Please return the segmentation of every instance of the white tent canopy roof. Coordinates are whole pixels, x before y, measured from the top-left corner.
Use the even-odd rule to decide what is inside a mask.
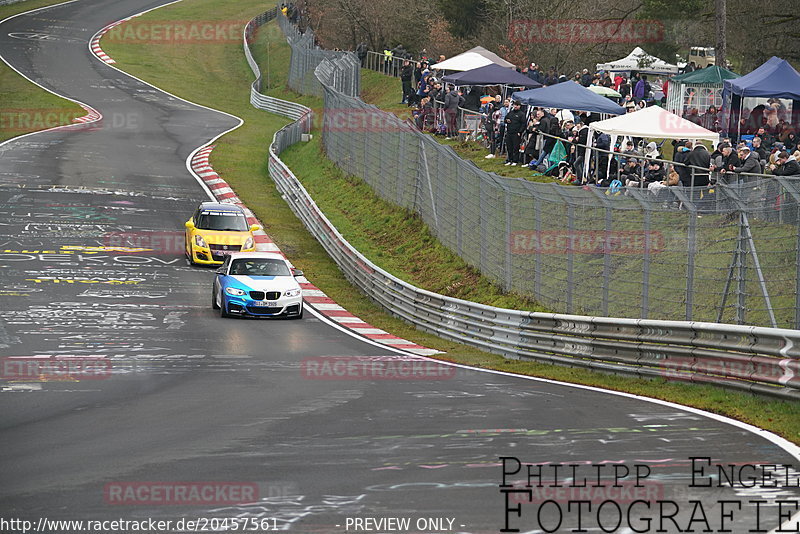
[[[620,136],[639,137],[655,139],[677,139],[706,140],[714,142],[719,141],[719,134],[706,129],[661,108],[657,106],[652,106],[634,112],[604,120],[591,123],[590,129],[614,136]]]
[[[678,74],[679,69],[677,65],[670,64],[656,57],[649,54],[639,47],[636,47],[629,55],[624,58],[610,62],[596,65],[597,70],[604,70],[614,72],[629,71],[633,70],[648,73]]]
[[[492,52],[482,47],[479,46],[439,63],[432,65],[432,68],[451,71],[466,71],[485,66],[493,63],[506,67],[513,68],[515,65],[503,59]]]

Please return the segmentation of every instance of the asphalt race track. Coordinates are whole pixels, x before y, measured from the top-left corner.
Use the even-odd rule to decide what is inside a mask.
[[[526,494],[510,494],[511,507],[522,496],[521,518],[512,512],[510,526],[523,532],[556,531],[558,505],[564,509],[560,533],[578,528],[575,506],[567,512],[567,501],[590,500],[593,513],[603,500],[615,501],[622,510],[622,524],[613,531],[615,509],[608,504],[600,515],[607,532],[683,532],[696,506],[702,506],[713,532],[721,531],[721,510],[733,511],[728,532],[769,531],[796,511],[800,488],[781,483],[776,487],[691,487],[690,457],[709,457],[712,464],[794,464],[785,476],[797,486],[798,459],[766,437],[728,423],[671,406],[590,390],[458,368],[427,366],[424,378],[379,380],[373,372],[337,378],[324,372],[325,356],[351,357],[360,369],[388,369],[412,357],[360,341],[307,313],[304,320],[222,320],[209,304],[213,270],[187,267],[179,245],[147,250],[116,249],[115,235],[182,237],[182,224],[206,193],[186,169],[186,158],[199,146],[239,123],[235,118],[183,102],[116,71],[93,57],[86,44],[92,35],[108,23],[165,3],[139,0],[82,0],[0,22],[0,53],[5,61],[44,87],[93,107],[105,117],[101,122],[25,136],[0,147],[0,356],[102,358],[109,366],[94,380],[2,380],[0,396],[0,519],[53,520],[228,518],[267,520],[270,529],[302,533],[355,531],[354,519],[408,518],[410,527],[376,529],[372,532],[499,532],[506,520],[500,456],[544,465],[544,485],[551,485],[556,464],[575,464],[577,479],[602,477],[590,494],[574,488],[535,488],[529,504]],[[114,491],[146,483],[168,487],[224,483],[248,490],[243,503],[224,495],[189,503],[158,495],[121,502]],[[630,506],[644,495],[649,501],[675,501],[674,522],[644,526],[643,517],[658,517],[659,506]],[[582,532],[600,532],[596,514],[584,511]],[[612,465],[631,472],[614,489]],[[556,473],[561,485],[568,484],[573,471],[565,467]],[[524,470],[507,478],[524,486]],[[636,466],[646,477],[633,489]],[[29,34],[48,35],[47,39],[18,38]]]

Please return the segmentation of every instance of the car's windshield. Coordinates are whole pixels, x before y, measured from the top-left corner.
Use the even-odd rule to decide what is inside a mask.
[[[291,276],[288,266],[282,260],[263,258],[248,258],[246,259],[238,259],[234,260],[231,266],[230,273],[232,275],[264,276]]]
[[[197,220],[195,224],[196,228],[205,230],[228,231],[247,231],[249,227],[243,214],[234,212],[214,211],[203,211],[197,216]]]

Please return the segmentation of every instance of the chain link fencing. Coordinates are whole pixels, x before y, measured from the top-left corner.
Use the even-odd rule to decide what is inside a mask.
[[[298,92],[324,96],[322,142],[327,156],[345,172],[363,178],[381,198],[418,214],[443,244],[505,290],[529,296],[555,311],[571,314],[649,319],[724,322],[794,328],[800,327],[800,179],[763,177],[701,188],[666,187],[658,190],[581,187],[506,178],[484,171],[397,117],[358,99],[360,64],[353,54],[312,49],[313,33],[300,34],[284,17],[277,16],[293,50],[289,86]]]
[[[315,74],[315,70],[325,59],[333,62],[331,66],[326,68],[336,69],[335,73],[330,73],[330,82],[345,95],[356,96],[360,94],[360,63],[355,53],[324,50],[316,45],[316,39],[313,31],[309,28],[302,32],[281,13],[277,18],[280,27],[286,37],[291,49],[291,56],[290,69],[288,75],[288,84],[291,89],[299,93],[321,97],[323,93],[321,85]]]

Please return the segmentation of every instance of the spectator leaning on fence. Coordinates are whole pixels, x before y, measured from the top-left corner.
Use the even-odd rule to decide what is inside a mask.
[[[751,149],[746,146],[739,148],[738,154],[739,158],[742,162],[741,165],[732,168],[731,170],[735,173],[741,173],[760,174],[762,171],[761,164],[758,155],[750,150]]]
[[[710,155],[706,147],[701,142],[696,142],[686,159],[686,164],[700,169],[689,169],[689,184],[683,185],[705,186],[709,185],[710,181],[709,173],[710,165]],[[691,146],[690,142],[687,146]],[[692,174],[694,175],[692,179]]]
[[[718,147],[720,154],[719,156],[715,157],[711,164],[710,169],[724,175],[730,169],[741,165],[741,162],[731,146],[728,142],[723,142]]]
[[[770,165],[770,169],[773,175],[778,176],[800,176],[800,165],[794,155],[790,156],[788,152],[783,151],[778,154],[777,161],[779,165]]]

